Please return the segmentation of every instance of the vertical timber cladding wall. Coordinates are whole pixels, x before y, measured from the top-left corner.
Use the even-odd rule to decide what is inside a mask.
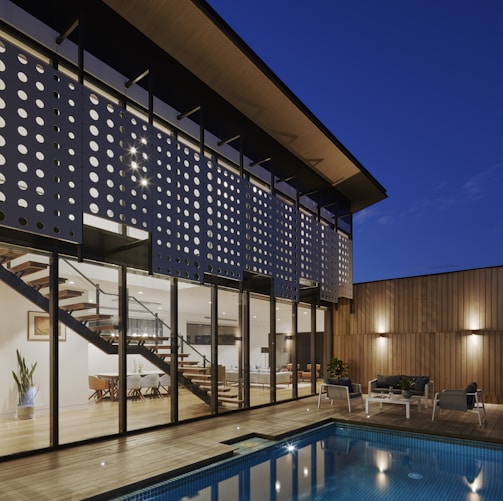
[[[349,299],[340,299],[334,314],[334,355],[349,363],[352,378],[366,386],[369,380],[378,374],[405,373],[413,375],[428,374],[435,382],[436,392],[446,388],[464,388],[468,382],[476,381],[483,390],[487,402],[503,403],[503,309],[503,267],[487,268],[419,277],[355,284],[353,305]]]

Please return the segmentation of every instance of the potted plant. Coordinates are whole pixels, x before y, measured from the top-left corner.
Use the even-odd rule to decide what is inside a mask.
[[[18,419],[30,419],[34,417],[35,399],[38,389],[34,383],[33,379],[33,375],[38,362],[32,363],[29,368],[25,358],[21,356],[19,350],[16,350],[17,358],[17,372],[13,371],[12,372],[18,391],[18,408],[17,413]]]
[[[348,364],[341,359],[336,358],[332,358],[328,366],[327,371],[330,378],[346,377],[347,375]]]
[[[399,384],[401,389],[402,389],[402,395],[406,398],[410,398],[412,395],[412,391],[414,387],[415,383],[415,379],[412,377],[402,377],[400,380]]]

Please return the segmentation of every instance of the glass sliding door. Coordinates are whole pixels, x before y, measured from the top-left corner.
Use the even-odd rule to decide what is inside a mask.
[[[250,371],[249,377],[250,383],[250,405],[255,406],[265,404],[271,402],[270,383],[270,367],[269,338],[271,330],[270,325],[270,301],[268,297],[264,296],[254,295],[250,297]]]
[[[316,391],[318,394],[321,385],[325,380],[327,373],[326,359],[324,351],[327,344],[326,339],[325,341],[326,336],[330,335],[327,331],[326,325],[327,319],[327,309],[324,307],[316,307],[316,323],[315,346],[315,357],[316,363],[320,364],[319,376],[316,382]]]
[[[311,305],[301,304],[298,309],[298,329],[297,356],[300,369],[298,395],[303,396],[313,394],[313,377],[315,382],[317,392],[321,382],[323,382],[324,374],[326,370],[323,366],[323,351],[325,331],[325,309],[320,307],[313,309]]]
[[[311,361],[311,309],[309,305],[301,304],[298,308],[298,325],[297,352],[298,362],[300,370],[298,392],[299,396],[311,395],[311,373],[310,369]]]
[[[211,320],[212,300],[211,287],[181,280],[178,283],[178,333],[173,332],[172,336],[178,335],[179,352],[182,358],[179,362],[179,374],[178,397],[179,420],[185,420],[211,414],[210,398],[208,392],[208,388],[211,384],[211,342],[213,334]]]
[[[63,342],[59,342],[59,437],[62,444],[119,433],[118,420],[119,412],[118,395],[119,379],[118,364],[119,316],[118,285],[119,277],[117,267],[106,266],[92,262],[79,262],[75,259],[60,257],[58,265],[59,271],[59,316]]]
[[[127,424],[128,431],[171,423],[171,403],[172,393],[170,371],[173,358],[172,351],[171,307],[170,282],[168,278],[152,276],[136,270],[128,269],[127,278],[128,301],[127,338],[128,351],[126,364]]]
[[[292,332],[292,304],[285,301],[276,301],[276,400],[278,401],[291,399],[293,394],[292,387],[292,359],[294,338]]]
[[[243,385],[243,364],[242,341],[242,332],[240,320],[240,292],[232,289],[218,288],[218,378],[219,412],[239,409],[242,405],[244,396]]]
[[[48,311],[48,300],[45,294],[44,284],[48,283],[50,259],[48,255],[36,253],[29,249],[0,244],[0,313],[2,320],[2,329],[0,329],[0,379],[2,383],[0,390],[0,452],[2,456],[48,447],[50,443],[50,399],[51,395],[49,337],[51,335]],[[12,376],[15,372],[17,380]]]

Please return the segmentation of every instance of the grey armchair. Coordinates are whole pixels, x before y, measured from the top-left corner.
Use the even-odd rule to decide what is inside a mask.
[[[323,394],[333,405],[334,400],[346,401],[348,407],[348,411],[352,412],[351,403],[352,400],[359,399],[363,410],[363,401],[361,384],[357,383],[349,383],[349,386],[324,383],[321,385],[318,400],[318,408],[320,407]]]
[[[484,423],[486,423],[487,419],[484,400],[482,390],[478,389],[475,383],[473,383],[464,390],[444,390],[435,394],[432,416],[432,421],[434,420],[437,407],[439,416],[442,409],[465,411],[476,410],[480,427],[482,425],[481,408],[484,416]]]

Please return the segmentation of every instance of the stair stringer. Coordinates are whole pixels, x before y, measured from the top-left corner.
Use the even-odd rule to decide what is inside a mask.
[[[149,349],[142,345],[127,345],[127,354],[139,354],[167,374],[170,374],[170,364],[159,357]],[[195,395],[206,403],[210,405],[210,398],[208,394],[199,387],[199,385],[192,383],[191,379],[185,377],[181,371],[178,371],[178,382],[185,387]]]
[[[60,322],[72,330],[102,351],[111,355],[118,353],[118,346],[110,343],[103,339],[100,335],[93,331],[66,311],[60,308],[58,312]],[[7,270],[4,266],[0,266],[0,279],[5,283],[42,310],[49,313],[49,300],[37,290],[13,273]],[[146,347],[141,345],[127,345],[126,350],[128,354],[138,354],[142,356],[165,373],[170,374],[170,364],[166,362]],[[210,396],[196,384],[192,383],[190,379],[186,377],[179,370],[178,375],[178,382],[207,404],[210,404]]]

